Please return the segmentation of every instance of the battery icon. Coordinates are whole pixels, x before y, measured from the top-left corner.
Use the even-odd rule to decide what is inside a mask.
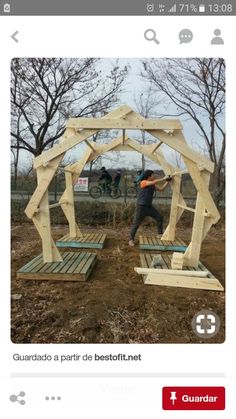
[[[205,5],[204,4],[200,4],[199,7],[199,11],[200,13],[204,13],[205,11]]]

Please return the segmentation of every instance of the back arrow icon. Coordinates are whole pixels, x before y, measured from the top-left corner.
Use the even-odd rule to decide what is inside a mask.
[[[16,36],[20,33],[17,31],[15,31],[11,36],[11,37],[14,41],[18,43],[19,41]]]

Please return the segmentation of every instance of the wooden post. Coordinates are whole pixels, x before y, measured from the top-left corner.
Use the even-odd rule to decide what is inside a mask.
[[[198,192],[197,195],[194,220],[193,224],[191,241],[189,246],[186,250],[184,254],[184,265],[190,266],[197,267],[199,262],[202,242],[203,238],[203,231],[205,220],[205,210],[206,208],[200,192]],[[200,174],[205,183],[207,187],[209,186],[210,174],[205,171]]]
[[[165,240],[173,241],[175,240],[175,236],[176,226],[178,219],[178,206],[180,197],[181,179],[181,175],[175,175],[172,181],[172,195],[171,208],[169,222],[169,226],[168,230],[165,235]]]
[[[60,200],[59,201],[61,204],[62,209],[68,221],[69,225],[69,229],[70,237],[75,238],[83,235],[79,228],[76,222],[75,214],[74,201],[74,192],[73,187],[80,175],[84,167],[93,151],[89,148],[87,148],[85,153],[83,157],[80,161],[66,167],[67,171],[65,173],[66,184],[66,188]]]
[[[62,201],[63,209],[64,213],[65,213],[68,220],[69,226],[69,234],[71,238],[74,238],[78,236],[78,235],[82,235],[80,230],[76,222],[75,213],[74,199],[73,180],[73,176],[70,172],[65,172],[66,188],[67,203],[65,204],[64,205]]]
[[[50,214],[48,198],[48,190],[46,190],[40,202],[39,207],[39,212],[32,217],[32,221],[33,221],[40,235],[42,240],[43,260],[45,262],[53,262],[62,261],[62,258],[52,238],[51,231],[50,218]],[[42,179],[46,176],[48,168],[41,167],[37,169],[37,178],[39,184]]]

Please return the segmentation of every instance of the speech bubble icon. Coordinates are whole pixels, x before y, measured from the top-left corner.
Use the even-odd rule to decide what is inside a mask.
[[[193,38],[193,34],[191,30],[187,29],[183,29],[179,34],[179,36],[180,44],[185,43],[189,43],[191,42]]]

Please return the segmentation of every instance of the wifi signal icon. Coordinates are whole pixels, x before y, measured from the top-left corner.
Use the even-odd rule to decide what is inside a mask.
[[[177,11],[177,6],[175,3],[168,11],[168,13],[176,13]]]

